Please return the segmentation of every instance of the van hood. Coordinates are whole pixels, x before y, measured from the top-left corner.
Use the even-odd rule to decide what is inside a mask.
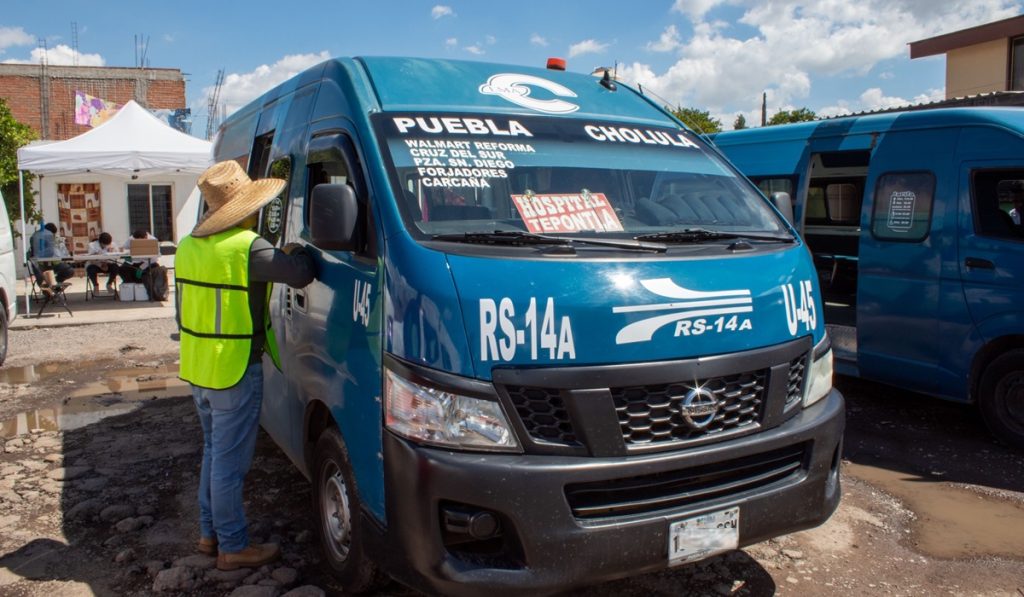
[[[573,366],[660,361],[730,353],[773,345],[811,334],[816,343],[825,331],[815,272],[802,245],[782,250],[729,257],[616,261],[505,259],[447,254],[459,301],[476,377],[489,380],[494,367]]]

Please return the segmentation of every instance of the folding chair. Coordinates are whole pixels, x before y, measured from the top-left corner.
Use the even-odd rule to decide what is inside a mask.
[[[39,318],[48,305],[53,304],[61,306],[73,317],[73,313],[67,303],[66,289],[71,286],[70,282],[57,283],[55,275],[52,270],[43,270],[34,258],[29,260],[33,276],[36,278],[36,283],[43,298],[42,304],[37,313],[37,318]]]
[[[118,295],[118,290],[117,286],[119,277],[117,273],[119,265],[112,259],[107,267],[114,269],[115,275],[111,278],[108,272],[100,271],[97,275],[97,280],[101,276],[106,277],[112,281],[112,288],[110,292],[102,292],[97,286],[93,285],[91,277],[88,274],[88,270],[86,270],[86,301],[94,299],[103,298],[117,299]]]

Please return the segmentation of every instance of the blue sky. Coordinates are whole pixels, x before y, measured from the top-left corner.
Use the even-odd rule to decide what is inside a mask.
[[[111,0],[88,7],[80,2],[49,0],[8,3],[0,17],[0,61],[39,62],[38,39],[46,39],[49,63],[72,63],[72,20],[78,24],[78,64],[134,66],[134,35],[148,37],[149,66],[179,68],[187,74],[187,100],[194,113],[193,132],[205,132],[206,99],[219,68],[228,74],[221,95],[229,112],[286,78],[330,56],[397,55],[481,60],[521,65],[542,65],[549,55],[567,58],[570,70],[589,72],[595,67],[618,63],[620,77],[651,89],[669,103],[710,110],[728,129],[738,113],[754,123],[759,117],[761,91],[769,93],[769,115],[780,109],[806,107],[826,115],[943,98],[944,58],[908,59],[907,42],[1023,13],[1024,0],[638,0],[630,3],[593,0],[491,2],[398,0],[295,2],[229,2],[180,0],[174,3]]]

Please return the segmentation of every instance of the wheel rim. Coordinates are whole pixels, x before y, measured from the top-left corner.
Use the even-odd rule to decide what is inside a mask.
[[[1003,398],[1003,402],[1008,419],[1007,423],[1012,426],[1018,429],[1024,429],[1024,372],[1020,371],[1015,371],[1006,376],[1000,384]]]
[[[322,477],[321,498],[321,511],[320,515],[324,532],[325,541],[329,550],[337,560],[342,561],[347,559],[351,545],[352,533],[352,522],[346,483],[338,466],[331,460],[325,464]]]

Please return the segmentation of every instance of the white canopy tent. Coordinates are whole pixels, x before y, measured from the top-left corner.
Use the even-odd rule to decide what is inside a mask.
[[[62,175],[88,172],[130,179],[144,175],[177,174],[201,174],[212,162],[211,143],[177,131],[135,102],[130,100],[108,121],[71,139],[58,142],[33,143],[18,150],[19,186],[22,215],[24,212],[23,172],[27,170],[36,175]],[[21,223],[23,262],[27,259],[27,240],[24,216]]]

